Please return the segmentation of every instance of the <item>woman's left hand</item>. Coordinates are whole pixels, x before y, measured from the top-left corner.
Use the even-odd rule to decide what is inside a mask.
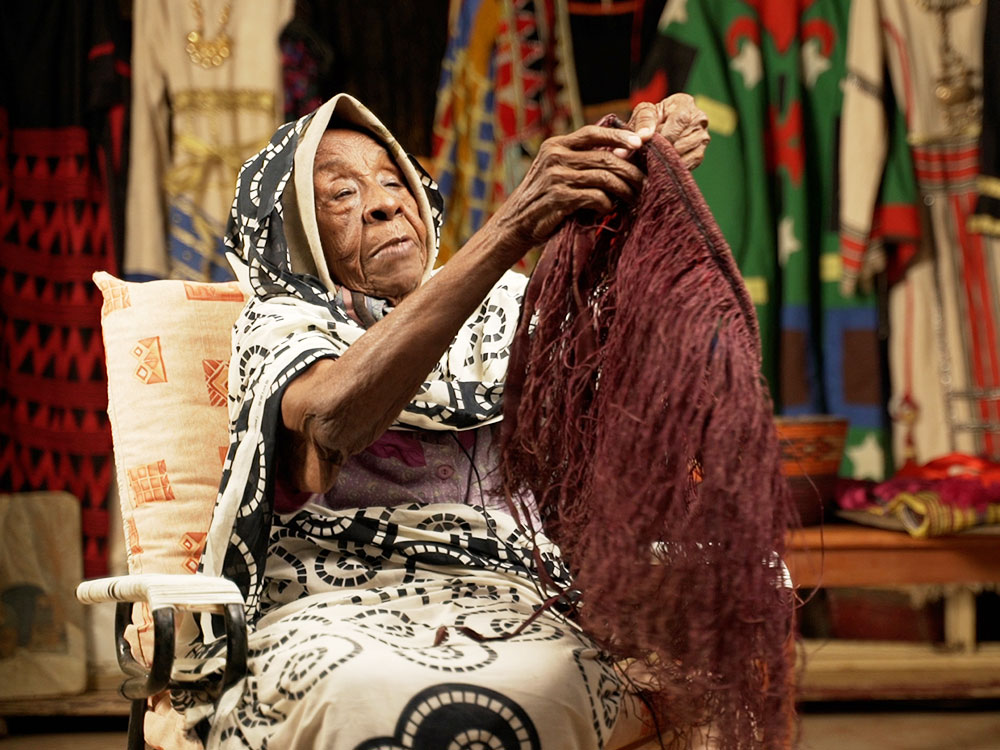
[[[657,103],[642,102],[636,105],[629,121],[629,127],[645,142],[656,132],[672,143],[684,163],[689,169],[693,169],[701,163],[710,140],[707,115],[696,105],[693,97],[685,93],[676,93]]]

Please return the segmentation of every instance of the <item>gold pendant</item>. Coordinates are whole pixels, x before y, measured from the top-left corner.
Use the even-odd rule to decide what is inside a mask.
[[[981,116],[981,87],[975,73],[968,67],[960,54],[952,47],[950,35],[950,13],[966,5],[978,5],[980,0],[914,0],[922,9],[937,14],[940,41],[939,48],[941,71],[935,82],[934,95],[943,113],[948,130],[956,135],[978,126]]]
[[[193,63],[206,69],[219,66],[230,56],[232,41],[228,34],[221,33],[211,40],[204,39],[199,31],[192,31],[187,34],[185,50]]]
[[[934,93],[939,105],[943,111],[948,128],[955,135],[977,126],[981,117],[981,89],[972,70],[967,66],[959,55],[949,48],[942,54],[942,70],[935,82]]]

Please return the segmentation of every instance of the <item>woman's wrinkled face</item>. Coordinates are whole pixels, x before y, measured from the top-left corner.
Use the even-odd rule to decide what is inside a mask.
[[[428,256],[426,227],[419,214],[418,206],[401,172],[384,147],[371,137],[361,132],[345,129],[329,129],[322,137],[315,156],[314,187],[316,216],[323,250],[332,278],[350,289],[391,300],[394,304],[418,287],[423,276]]]

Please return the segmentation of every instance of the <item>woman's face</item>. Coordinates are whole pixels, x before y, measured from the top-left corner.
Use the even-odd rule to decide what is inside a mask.
[[[315,156],[314,185],[316,217],[323,250],[332,278],[350,289],[397,302],[419,286],[424,273],[428,255],[426,226],[421,219],[417,204],[401,172],[384,147],[368,135],[349,129],[330,129],[322,137]]]

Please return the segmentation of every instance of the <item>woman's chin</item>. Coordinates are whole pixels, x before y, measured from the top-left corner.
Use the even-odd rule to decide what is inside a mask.
[[[406,279],[401,279],[390,281],[376,285],[367,293],[373,296],[385,299],[396,305],[403,299],[417,289],[420,285],[420,277],[413,277]]]
[[[397,302],[417,289],[420,285],[423,277],[424,268],[422,264],[414,262],[406,262],[393,269],[395,273],[376,280],[369,277],[371,284],[369,294]]]

